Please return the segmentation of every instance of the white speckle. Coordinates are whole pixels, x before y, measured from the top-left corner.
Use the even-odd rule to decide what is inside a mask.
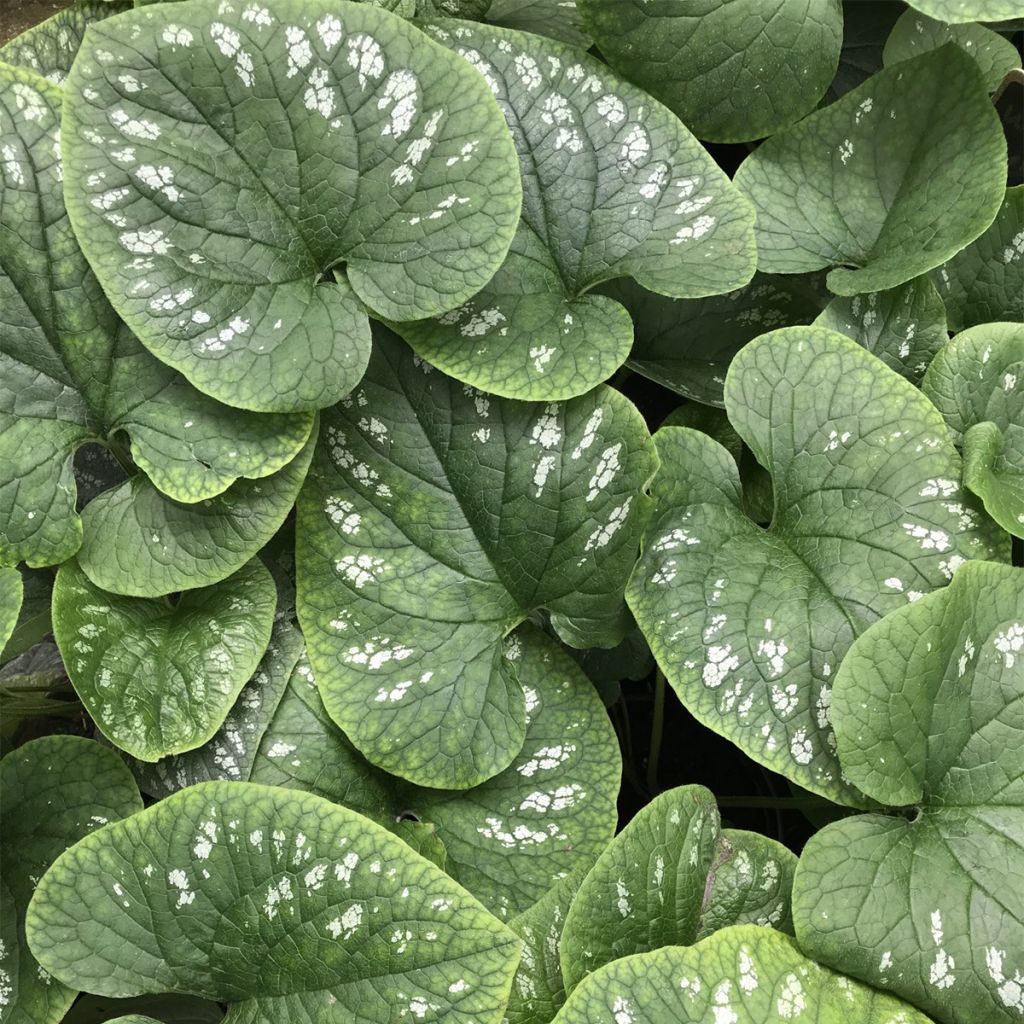
[[[585,551],[605,547],[627,519],[632,499],[630,497],[622,504],[614,508],[610,514],[607,523],[595,529],[588,538],[584,548]]]
[[[758,986],[758,977],[755,965],[749,953],[746,949],[741,947],[739,954],[740,979],[739,983],[744,992],[749,994],[756,990]]]
[[[1017,656],[1024,648],[1024,624],[1015,621],[1005,631],[997,635],[993,642],[996,649],[1002,654],[1005,668],[1013,668]]]
[[[411,72],[403,69],[392,73],[385,82],[383,93],[377,103],[378,109],[382,111],[391,108],[389,119],[381,128],[381,136],[401,139],[409,130],[418,109],[417,93],[418,89],[418,80]]]
[[[144,118],[131,118],[121,107],[113,109],[109,115],[110,121],[124,133],[133,137],[152,141],[160,137],[161,131],[157,124]]]
[[[122,232],[119,237],[120,245],[129,252],[137,254],[151,254],[164,255],[171,250],[172,246],[165,238],[162,229],[142,229]]]
[[[536,372],[541,373],[545,372],[546,365],[557,350],[548,346],[534,346],[529,349],[529,357],[533,359]]]
[[[606,94],[597,101],[597,110],[610,126],[621,124],[626,119],[626,109],[622,100],[614,94]]]
[[[722,684],[730,672],[736,669],[739,665],[739,657],[732,654],[731,645],[712,645],[707,650],[706,660],[702,672],[702,678],[704,685],[710,688],[716,688]]]
[[[620,442],[604,450],[600,457],[598,464],[588,484],[589,489],[586,498],[588,502],[594,500],[611,482],[621,467],[618,456],[622,446]]]
[[[634,124],[629,130],[622,144],[620,151],[620,159],[625,162],[635,167],[640,166],[646,159],[650,152],[650,140],[644,128],[638,124]]]
[[[839,154],[841,162],[845,165],[852,156],[854,149],[852,141],[848,139],[845,139],[839,149]]]
[[[1005,976],[1004,965],[1005,951],[992,947],[986,947],[986,965],[990,976],[997,986],[997,993],[1002,1003],[1011,1010],[1015,1010],[1020,1015],[1024,1016],[1024,975],[1019,971],[1014,971],[1013,977],[1009,979]]]
[[[292,891],[290,877],[281,877],[277,883],[269,885],[264,901],[263,909],[268,919],[273,920],[277,915],[280,907],[283,903],[290,902],[295,898]]]
[[[902,527],[908,536],[919,541],[922,550],[935,550],[941,552],[946,551],[950,546],[948,534],[940,530],[933,530],[923,526],[911,523],[902,523]]]
[[[342,26],[340,20],[333,15],[326,15],[316,22],[316,27],[322,43],[326,50],[332,50],[340,43],[342,36]]]
[[[193,40],[193,33],[187,29],[174,24],[170,24],[163,29],[162,36],[162,40],[167,43],[175,46],[180,45],[187,46],[192,44]]]
[[[330,118],[334,110],[335,104],[334,90],[327,86],[328,74],[325,68],[319,67],[312,70],[309,79],[309,85],[304,94],[304,104],[307,110],[319,112],[325,119]]]
[[[778,677],[785,669],[784,657],[790,650],[784,641],[777,641],[766,637],[760,641],[757,649],[757,653],[768,658],[771,677]]]
[[[275,741],[267,752],[267,756],[274,759],[278,759],[286,756],[292,753],[296,750],[296,745],[281,741]]]
[[[534,91],[542,85],[543,79],[535,60],[527,54],[518,54],[514,60],[515,71],[519,76],[520,82],[527,90]]]
[[[779,1016],[785,1019],[792,1019],[801,1013],[805,1008],[805,998],[802,986],[796,975],[791,973],[787,977],[782,991],[777,1000],[777,1009]]]
[[[179,890],[177,898],[176,906],[180,908],[190,904],[195,900],[195,893],[190,890],[187,874],[182,869],[174,869],[167,874],[168,882]]]
[[[339,917],[333,919],[327,926],[328,931],[334,939],[349,939],[355,932],[362,921],[363,913],[362,905],[354,903]]]
[[[617,903],[617,907],[620,914],[623,918],[628,917],[631,912],[631,906],[629,902],[630,892],[622,879],[616,881]]]
[[[590,448],[597,436],[597,431],[603,419],[603,410],[599,406],[593,412],[588,419],[584,429],[583,435],[580,441],[571,454],[572,460],[578,460],[586,450]]]
[[[801,728],[796,731],[791,739],[790,746],[791,753],[795,761],[800,764],[805,765],[811,763],[813,756],[813,747],[811,742],[806,733],[805,729]]]
[[[376,40],[366,34],[357,34],[349,39],[347,45],[347,58],[349,66],[357,71],[358,79],[361,88],[365,89],[367,83],[370,79],[378,80],[384,71],[384,61],[382,51]]]

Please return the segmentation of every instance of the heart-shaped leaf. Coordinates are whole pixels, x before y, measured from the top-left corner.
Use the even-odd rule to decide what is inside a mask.
[[[313,421],[307,414],[259,416],[229,409],[202,394],[144,350],[116,317],[78,246],[65,211],[59,146],[61,95],[56,87],[23,68],[0,67],[0,129],[4,136],[4,170],[0,222],[12,241],[0,257],[0,464],[0,560],[45,565],[68,559],[81,544],[82,527],[75,512],[76,489],[70,471],[74,450],[91,439],[113,440],[121,431],[130,434],[132,456],[156,488],[177,501],[194,502],[219,494],[240,477],[265,477],[287,464],[303,446]]]
[[[656,436],[663,467],[653,486],[659,510],[647,529],[644,552],[627,588],[627,599],[657,659],[680,699],[699,720],[739,745],[750,756],[807,789],[841,803],[864,806],[864,797],[841,776],[828,712],[834,673],[853,639],[875,620],[947,582],[965,558],[1006,557],[1006,542],[974,511],[960,489],[960,462],[939,413],[916,388],[850,339],[819,327],[793,327],[769,333],[746,346],[732,362],[725,389],[726,408],[734,427],[772,477],[775,503],[770,525],[764,530],[741,512],[740,483],[733,458],[707,436],[684,428],[665,428]]]
[[[43,878],[33,900],[27,927],[31,946],[43,966],[60,980],[99,994],[120,996],[179,990],[232,1005],[228,1020],[255,1024],[300,1020],[316,1023],[376,1024],[385,1019],[442,1019],[451,1024],[499,1024],[518,956],[516,937],[447,876],[373,821],[315,796],[247,783],[207,782],[188,789],[85,840],[61,857]]]
[[[791,930],[790,891],[796,859],[784,846],[749,832],[722,832],[714,796],[701,786],[684,786],[661,794],[643,808],[604,851],[581,883],[562,930],[562,972],[569,993],[589,974],[615,959],[667,946],[691,945],[718,928],[738,923]]]
[[[984,21],[992,22],[1019,17],[1020,7],[1016,0],[907,0],[909,6],[935,19],[954,24],[963,22]]]
[[[645,0],[577,0],[586,27],[611,66],[664,102],[701,138],[719,142],[744,141],[768,136],[810,112],[825,92],[836,70],[842,41],[843,17],[840,0],[780,0],[768,9],[758,0],[706,0],[700,4],[650,3]]]
[[[938,266],[985,231],[998,211],[1006,183],[1006,151],[1002,129],[977,65],[960,47],[950,44],[881,71],[837,101],[763,143],[739,168],[735,180],[757,209],[758,270],[775,273],[801,273],[831,267],[827,284],[835,294],[848,295],[893,288]]]
[[[628,355],[633,333],[629,317],[619,304],[590,290],[607,279],[629,275],[656,291],[686,298],[723,292],[747,283],[754,269],[752,210],[717,165],[672,113],[580,51],[530,34],[440,21],[425,28],[482,72],[503,110],[518,151],[523,180],[523,214],[509,256],[494,278],[470,302],[439,318],[404,325],[398,329],[425,359],[465,382],[503,396],[534,400],[559,400],[580,395],[611,375]]]
[[[184,593],[176,603],[111,595],[95,586],[74,562],[66,563],[58,572],[53,595],[54,633],[72,683],[98,728],[111,742],[140,760],[151,761],[201,745],[219,729],[246,681],[251,678],[269,643],[276,601],[273,578],[256,559],[218,585]]]
[[[621,768],[617,740],[599,696],[571,658],[559,645],[533,628],[523,627],[510,638],[509,649],[527,698],[526,736],[517,757],[506,770],[479,786],[463,791],[441,791],[412,786],[371,767],[326,716],[309,668],[301,661],[260,747],[253,780],[310,790],[362,812],[392,827],[397,819],[409,818],[433,825],[447,852],[446,870],[502,918],[524,911],[577,864],[590,865],[615,830],[615,803]]]
[[[964,483],[984,501],[987,511],[1006,531],[1024,538],[1024,325],[1012,323],[992,323],[971,328],[959,334],[941,350],[926,373],[922,387],[941,412],[964,454]]]
[[[7,644],[13,633],[18,621],[23,599],[23,585],[21,575],[17,569],[0,567],[0,653],[4,652]]]
[[[371,344],[364,305],[395,321],[435,315],[460,305],[487,282],[504,258],[518,219],[521,195],[515,152],[501,114],[482,77],[407,22],[370,5],[328,0],[280,0],[238,11],[195,2],[147,6],[92,28],[69,80],[64,124],[69,210],[79,239],[113,304],[150,351],[180,371],[201,390],[233,406],[268,412],[329,406],[351,390],[364,371]]]
[[[942,301],[928,276],[921,276],[893,289],[833,299],[813,322],[817,325],[841,333],[857,341],[898,373],[919,385],[926,369],[936,353],[948,339],[945,309]]]
[[[1024,768],[1020,755],[1024,685],[1024,570],[971,561],[959,569],[949,587],[885,617],[855,642],[836,677],[832,709],[841,761],[854,783],[882,804],[917,807],[912,815],[852,817],[828,826],[807,842],[794,883],[794,917],[801,946],[817,959],[912,1001],[939,1021],[961,1024],[1017,1022],[1024,1011],[1024,890],[1016,883],[1024,874]]]
[[[316,441],[315,429],[301,452],[282,469],[267,479],[239,480],[221,494],[190,505],[176,502],[160,494],[146,477],[136,476],[94,498],[82,513],[83,538],[77,561],[94,584],[113,593],[138,597],[156,597],[219,583],[243,566],[277,532],[292,509],[312,459]]]
[[[1004,201],[995,219],[985,232],[931,275],[946,306],[950,329],[956,331],[983,323],[1002,321],[1024,322],[1024,185],[1006,189]]]
[[[667,947],[615,961],[584,979],[555,1019],[555,1024],[774,1024],[790,1021],[813,1021],[819,1024],[930,1024],[926,1017],[894,998],[825,969],[801,954],[794,940],[773,930],[738,925],[715,933],[692,947]]]
[[[297,569],[298,613],[326,709],[368,760],[419,785],[459,789],[479,784],[508,766],[523,745],[525,704],[514,666],[502,653],[502,637],[537,608],[547,608],[559,632],[576,646],[614,645],[625,632],[622,584],[634,557],[642,520],[639,493],[656,468],[653,447],[639,412],[617,392],[601,388],[563,404],[530,404],[488,397],[434,371],[394,338],[381,332],[364,382],[351,398],[324,414],[322,438],[298,506]]]
[[[0,895],[3,904],[0,959],[0,987],[4,1021],[13,1024],[58,1024],[74,999],[75,989],[55,979],[35,960],[25,939],[25,913],[36,885],[45,870],[69,846],[106,823],[142,810],[142,800],[130,774],[115,752],[85,738],[69,736],[48,736],[28,742],[0,760],[0,784],[4,805],[4,826],[0,833]]]

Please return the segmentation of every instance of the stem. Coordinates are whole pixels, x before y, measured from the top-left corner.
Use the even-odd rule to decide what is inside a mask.
[[[657,773],[663,734],[666,685],[666,677],[659,667],[655,674],[654,707],[646,777],[649,791],[653,795],[658,792]]]
[[[993,104],[997,103],[1009,85],[1014,84],[1024,86],[1024,69],[1020,68],[1013,68],[1007,72],[992,96],[992,100]]]

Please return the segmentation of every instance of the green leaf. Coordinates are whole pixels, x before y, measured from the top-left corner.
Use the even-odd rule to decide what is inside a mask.
[[[637,372],[687,398],[709,405],[722,406],[725,374],[733,357],[744,345],[769,328],[810,323],[828,298],[813,279],[757,275],[744,287],[725,295],[695,300],[675,300],[651,293],[629,281],[616,281],[602,290],[628,307],[637,333],[628,365]]]
[[[866,815],[838,821],[813,836],[803,851],[794,886],[794,914],[800,945],[817,959],[906,998],[940,1021],[958,1024],[1019,1021],[1024,1005],[1024,891],[1016,882],[1024,873],[1024,768],[1020,759],[1024,631],[1024,570],[971,561],[958,570],[950,586],[882,619],[856,641],[837,675],[832,709],[842,762],[854,783],[885,805],[917,805],[908,816]]]
[[[0,65],[0,128],[6,141],[0,223],[11,238],[0,257],[0,465],[0,562],[25,560],[32,566],[54,564],[74,555],[81,541],[81,525],[75,513],[76,490],[70,467],[75,450],[90,439],[112,442],[121,431],[130,434],[132,456],[159,489],[178,501],[197,501],[223,492],[237,477],[266,477],[290,461],[308,437],[313,420],[309,414],[262,416],[230,410],[195,390],[178,374],[147,353],[118,320],[81,253],[65,212],[59,147],[61,90],[29,71]]]
[[[494,278],[469,302],[444,316],[396,327],[425,359],[465,382],[502,396],[533,400],[559,400],[580,395],[611,375],[627,357],[633,336],[630,319],[619,303],[590,291],[603,280],[629,275],[656,291],[686,298],[726,291],[748,282],[755,266],[752,211],[714,161],[672,113],[580,51],[534,35],[445,21],[424,27],[481,71],[505,114],[517,149],[523,176],[523,214],[509,256]]]
[[[434,371],[391,336],[381,331],[366,377],[353,396],[324,415],[321,443],[298,503],[297,572],[298,614],[327,710],[369,761],[418,785],[466,789],[506,769],[524,742],[524,700],[514,664],[503,656],[501,638],[537,608],[547,608],[560,635],[575,646],[615,645],[628,628],[621,589],[634,557],[645,507],[640,492],[657,465],[649,435],[637,410],[618,393],[604,387],[563,404],[530,404],[488,397]]]
[[[77,560],[93,583],[113,593],[139,597],[157,597],[219,583],[245,564],[276,533],[292,509],[312,459],[316,441],[315,429],[303,449],[289,464],[267,479],[237,481],[224,493],[191,505],[179,503],[161,494],[146,477],[136,476],[96,497],[82,513],[83,539]]]
[[[518,957],[516,938],[456,884],[373,821],[317,797],[249,783],[207,782],[188,789],[78,844],[55,863],[37,888],[28,924],[29,941],[43,966],[58,978],[101,995],[124,996],[163,991],[179,991],[233,1004],[227,1019],[238,1024],[273,1024],[296,1019],[321,1024],[344,1019],[354,1024],[430,1016],[452,1024],[499,1023]]]
[[[701,138],[717,142],[739,142],[769,136],[810,112],[825,92],[836,70],[842,38],[843,16],[839,0],[780,0],[769,9],[759,0],[708,0],[688,4],[668,3],[650,4],[645,0],[577,0],[585,25],[611,66],[665,103]]]
[[[772,332],[747,345],[732,362],[724,393],[731,423],[773,479],[775,506],[770,525],[763,530],[740,511],[739,477],[730,455],[703,433],[668,427],[656,435],[663,468],[653,487],[659,510],[648,526],[644,551],[627,589],[627,600],[680,701],[703,723],[736,743],[750,756],[808,790],[843,804],[864,806],[865,798],[841,776],[828,712],[833,676],[850,644],[871,622],[947,582],[964,558],[1007,557],[1005,539],[981,520],[960,489],[960,462],[940,414],[918,390],[850,339],[818,327],[794,327]]]
[[[485,19],[494,24],[549,37],[585,49],[589,48],[592,41],[584,29],[582,19],[575,3],[567,3],[562,0],[491,0]]]
[[[313,675],[301,660],[261,745],[253,780],[309,790],[364,813],[393,829],[397,818],[411,818],[434,826],[447,852],[446,870],[502,918],[526,910],[566,873],[581,863],[589,865],[614,832],[621,763],[617,740],[603,706],[592,685],[558,644],[532,628],[522,628],[508,641],[527,699],[526,736],[512,764],[497,776],[470,790],[444,791],[413,786],[370,766],[331,721],[322,706]]]
[[[983,323],[1002,321],[1024,322],[1024,186],[1017,186],[1006,190],[1004,201],[994,221],[981,236],[933,273],[932,277],[946,306],[950,329],[957,331]]]
[[[146,347],[203,391],[230,405],[262,411],[313,409],[332,404],[352,389],[364,371],[371,344],[365,309],[394,320],[418,319],[455,308],[485,284],[504,259],[519,215],[521,193],[514,150],[499,109],[481,77],[406,21],[366,3],[284,0],[234,13],[196,1],[148,6],[92,28],[69,80],[64,125],[69,210],[77,234],[111,301]]]
[[[118,0],[77,0],[51,17],[31,27],[0,48],[0,62],[29,69],[58,85],[63,84],[89,25],[128,9],[131,4]]]
[[[0,896],[3,904],[0,959],[0,990],[3,994],[3,1019],[11,1024],[57,1024],[70,1006],[77,986],[70,987],[53,978],[34,958],[25,939],[25,913],[40,876],[65,849],[104,824],[142,810],[142,802],[131,775],[115,753],[90,740],[69,736],[49,736],[26,743],[0,760],[0,790],[3,794],[4,826],[0,834]]]
[[[720,931],[691,948],[668,947],[618,960],[587,977],[555,1019],[556,1024],[760,1024],[776,1024],[783,1021],[814,1021],[818,1024],[929,1024],[928,1018],[897,1000],[823,968],[801,954],[794,940],[775,931],[746,925]]]
[[[814,321],[815,325],[841,333],[857,341],[898,373],[918,386],[934,355],[948,339],[945,308],[929,276],[922,276],[889,290],[833,299]]]
[[[941,412],[953,436],[962,447],[964,459],[964,484],[982,499],[989,514],[1009,533],[1024,538],[1024,326],[1018,323],[996,323],[977,326],[960,333],[940,351],[924,376],[923,389]]]
[[[985,231],[998,211],[1006,180],[1006,147],[999,119],[991,103],[978,66],[959,47],[950,44],[881,71],[830,105],[763,143],[740,165],[735,180],[757,209],[758,269],[770,273],[803,273],[831,266],[827,286],[838,295],[891,289],[938,266]]]
[[[1007,71],[1020,65],[1021,57],[1015,46],[1007,39],[983,25],[973,23],[951,24],[935,20],[912,9],[901,14],[886,42],[883,54],[884,64],[888,66],[940,47],[948,42],[955,43],[971,56],[981,68],[989,91],[994,91],[1002,81]]]
[[[0,567],[0,653],[3,652],[17,625],[22,605],[24,588],[21,575],[17,569]]]
[[[604,851],[582,882],[566,917],[562,938],[562,972],[569,993],[588,975],[618,958],[667,946],[691,945],[717,928],[745,922],[763,927],[790,927],[789,893],[796,857],[779,844],[765,840],[759,845],[742,832],[734,842],[722,832],[714,796],[702,786],[685,786],[662,793],[642,809]]]
[[[219,729],[246,681],[251,678],[269,643],[276,598],[273,579],[256,559],[217,586],[185,592],[174,606],[166,601],[114,596],[94,586],[74,562],[66,563],[58,572],[53,595],[54,633],[72,683],[98,728],[111,742],[140,760],[151,761],[201,745]]]
[[[1018,0],[907,0],[909,6],[933,18],[950,23],[958,23],[978,21],[995,21],[1018,18],[1021,12]]]

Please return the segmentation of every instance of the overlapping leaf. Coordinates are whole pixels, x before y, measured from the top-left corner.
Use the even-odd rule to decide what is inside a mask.
[[[13,633],[18,620],[23,598],[23,585],[21,575],[17,569],[0,567],[0,653],[4,652],[6,646]]]
[[[958,570],[950,586],[884,618],[857,640],[837,674],[832,710],[842,764],[854,783],[880,803],[915,808],[915,814],[858,816],[832,824],[811,838],[800,861],[794,886],[794,916],[801,945],[811,956],[912,1001],[939,1021],[961,1024],[1018,1022],[1024,1006],[1024,894],[1016,882],[1024,873],[1024,768],[1020,759],[1024,686],[1024,569],[970,561]]]
[[[976,63],[959,47],[951,44],[882,70],[829,106],[766,141],[742,163],[734,179],[757,209],[758,270],[774,273],[804,273],[832,266],[827,285],[835,294],[848,295],[893,288],[938,266],[984,232],[998,211],[1006,180],[1006,150],[1001,126]]]
[[[463,18],[486,22],[498,26],[531,32],[585,48],[591,46],[591,41],[584,31],[581,17],[574,1],[568,4],[562,0],[419,0],[416,11],[420,18],[434,17]]]
[[[177,990],[232,1004],[228,1019],[241,1024],[275,1024],[287,1020],[373,1024],[389,1017],[444,1019],[451,1024],[498,1024],[518,958],[516,937],[443,873],[374,822],[317,797],[253,784],[209,782],[192,787],[79,843],[56,862],[37,888],[28,923],[29,943],[45,968],[60,980],[102,995],[121,996]]]
[[[439,318],[405,325],[399,329],[423,357],[446,372],[487,391],[520,399],[559,400],[581,394],[611,375],[628,355],[633,335],[629,317],[619,304],[590,290],[610,278],[630,276],[658,292],[685,298],[720,293],[747,283],[755,264],[751,208],[685,127],[669,111],[580,51],[533,35],[460,23],[426,23],[429,32],[480,70],[497,98],[512,131],[523,176],[523,215],[508,258],[493,279],[468,303]]]
[[[185,592],[174,606],[165,601],[114,596],[96,587],[73,561],[59,570],[53,596],[54,633],[74,688],[101,732],[114,744],[140,760],[151,761],[201,745],[219,729],[243,686],[251,678],[269,643],[276,601],[274,582],[265,568],[255,560],[213,587]]]
[[[996,21],[1015,18],[1020,15],[1020,8],[1016,0],[907,0],[910,6],[935,19],[956,24],[977,21]]]
[[[705,434],[670,427],[657,434],[663,468],[654,485],[659,510],[647,529],[644,552],[627,589],[628,601],[659,662],[683,703],[704,723],[736,742],[747,754],[806,788],[844,804],[863,805],[865,799],[841,774],[828,712],[834,674],[853,639],[875,620],[947,582],[965,558],[1006,557],[1006,544],[972,507],[960,488],[960,463],[940,414],[920,392],[851,340],[819,327],[795,327],[772,332],[747,345],[732,363],[726,385],[726,407],[734,427],[772,477],[775,506],[769,527],[763,530],[741,512],[740,483],[733,458]]]
[[[106,21],[92,30],[68,83],[63,144],[67,155],[69,210],[81,243],[114,306],[151,352],[183,373],[197,388],[235,407],[269,412],[329,406],[351,390],[364,370],[371,345],[365,308],[398,321],[433,315],[458,306],[486,283],[505,256],[519,213],[521,193],[515,153],[500,111],[480,76],[401,18],[364,3],[286,0],[221,10],[198,0],[188,4],[157,4]]]
[[[503,656],[501,638],[538,607],[548,609],[560,634],[576,646],[613,645],[624,633],[623,581],[635,556],[643,509],[641,490],[656,468],[652,444],[637,410],[617,392],[602,388],[561,405],[522,403],[487,397],[432,370],[396,339],[381,332],[364,383],[350,399],[324,415],[320,445],[299,502],[297,553],[298,613],[327,711],[374,764],[421,785],[455,789],[476,785],[507,767],[523,745],[525,704],[514,664]]]

